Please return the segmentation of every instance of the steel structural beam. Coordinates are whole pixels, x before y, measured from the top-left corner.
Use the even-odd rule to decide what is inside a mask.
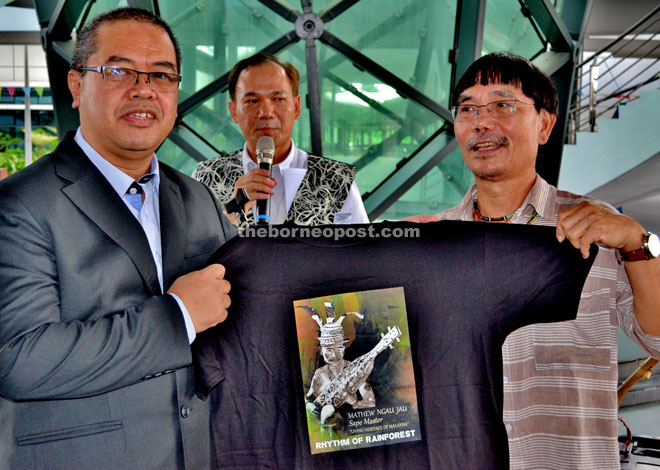
[[[57,2],[46,0],[35,0],[35,8],[40,19],[44,17],[40,11],[43,10],[43,13],[48,15],[49,20],[47,30],[47,36],[52,40],[66,41],[71,39],[71,32],[76,26],[75,21],[78,12],[82,11],[88,0],[58,0]]]
[[[558,94],[559,110],[556,123],[548,142],[540,148],[536,163],[536,170],[543,178],[551,184],[556,185],[558,180],[566,132],[568,128],[568,111],[572,94],[575,72],[575,65],[574,54],[570,52],[563,52],[547,51],[532,61],[537,66],[553,79]]]
[[[399,116],[387,108],[379,102],[369,97],[356,88],[351,84],[345,81],[327,70],[324,75],[329,80],[343,88],[358,98],[366,103],[372,108],[393,121],[394,121],[401,125],[404,125],[404,118]]]
[[[585,21],[588,17],[587,14],[592,5],[592,0],[572,0],[569,2],[563,2],[561,14],[561,18],[570,36],[574,41],[577,40],[580,44],[582,38],[581,36],[586,29],[586,25]]]
[[[86,0],[34,0],[35,9],[41,28],[41,42],[46,54],[47,66],[55,116],[55,123],[59,134],[62,135],[67,131],[76,129],[80,123],[77,111],[71,108],[72,100],[68,87],[67,77],[73,44],[71,33],[75,25],[76,13],[83,9]]]
[[[198,162],[221,155],[214,147],[188,126],[184,122],[174,127],[174,128],[167,137],[171,140],[185,152]]]
[[[559,105],[559,111],[554,129],[547,143],[539,148],[539,153],[537,157],[536,167],[539,174],[551,184],[556,185],[558,181],[562,151],[563,153],[565,131],[567,127],[567,119],[568,115],[567,111],[571,95],[575,69],[575,62],[571,60],[565,62],[563,66],[553,73],[551,77],[557,89]]]
[[[216,93],[224,91],[227,87],[229,72],[227,72],[198,91],[179,104],[178,109],[179,116],[182,117],[187,113],[197,106],[202,103]],[[261,50],[264,52],[274,54],[291,44],[300,40],[295,31],[291,31],[278,39]]]
[[[279,15],[287,21],[294,23],[301,14],[300,11],[283,2],[279,0],[257,0],[261,3]]]
[[[554,50],[558,51],[569,52],[573,51],[574,47],[573,40],[566,26],[549,0],[523,0],[523,2],[543,34]]]
[[[311,137],[312,153],[315,155],[323,155],[322,136],[321,111],[320,79],[319,74],[316,46],[314,38],[307,38],[305,47],[307,72],[308,95],[307,103],[310,114]]]
[[[420,179],[454,150],[457,146],[456,139],[448,135],[441,129],[406,160],[401,162],[401,165],[373,190],[365,195],[364,202],[365,208],[371,220],[379,216],[392,204],[397,200]]]
[[[360,51],[375,42],[392,31],[397,27],[408,21],[414,19],[416,15],[422,14],[425,3],[420,0],[412,0],[411,2],[397,10],[397,14],[393,15],[385,21],[370,30],[358,39],[354,48]],[[353,164],[359,168],[365,167],[371,162],[383,154],[384,150],[399,142],[404,137],[401,129],[389,137],[379,144],[372,146]],[[320,65],[320,70],[330,79],[341,85],[340,83],[336,82],[329,71],[335,66],[341,63],[344,57],[343,55],[334,55]],[[386,112],[382,105],[376,106],[372,103],[368,102],[373,108],[393,119],[401,125],[405,122],[405,118],[394,118],[391,112]],[[415,77],[415,84],[419,81]],[[426,41],[430,41],[427,36]],[[363,98],[356,94],[357,97]]]
[[[319,13],[320,18],[324,22],[330,21],[358,2],[360,0],[338,0],[328,5],[324,10]]]
[[[455,25],[454,44],[454,48],[450,55],[450,61],[453,65],[451,87],[452,93],[456,83],[474,61],[481,56],[483,44],[483,35],[485,16],[486,0],[457,0],[457,13]]]
[[[416,89],[372,60],[356,50],[332,34],[325,30],[319,40],[332,47],[353,62],[354,65],[360,69],[368,72],[396,90],[402,96],[406,98],[412,99],[435,114],[447,121],[452,121],[451,114],[449,110]]]
[[[579,40],[583,34],[578,25],[583,27],[584,15],[590,5],[589,0],[577,0],[564,9],[564,16],[570,26],[570,30],[559,16],[553,5],[547,0],[521,0],[551,46],[551,50],[544,53],[535,59],[534,63],[551,76],[558,92],[559,110],[556,124],[547,144],[541,147],[537,159],[537,172],[550,183],[556,185],[558,181],[560,167],[565,138],[568,126],[568,112],[573,92],[576,65],[579,61]]]
[[[398,26],[413,19],[417,15],[422,14],[424,5],[424,0],[414,0],[404,6],[389,18],[374,28],[368,31],[355,42],[354,49],[361,50],[374,43],[381,38],[389,34]],[[324,62],[320,65],[322,69],[330,69],[341,63],[342,57],[335,55]]]

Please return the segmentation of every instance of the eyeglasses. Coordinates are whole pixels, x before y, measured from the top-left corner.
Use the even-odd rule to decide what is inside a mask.
[[[453,118],[455,122],[471,122],[478,116],[481,108],[486,108],[490,116],[497,119],[501,119],[509,117],[515,114],[517,109],[516,102],[525,105],[531,105],[535,104],[515,99],[511,100],[501,100],[490,102],[484,105],[469,104],[454,106],[451,109]]]
[[[109,86],[123,88],[129,88],[138,83],[140,75],[147,75],[146,83],[150,85],[153,90],[166,93],[173,92],[177,89],[182,77],[177,74],[157,71],[153,72],[144,72],[124,67],[103,65],[105,66],[85,67],[81,67],[74,69],[81,72],[84,71],[90,71],[100,73],[104,80]]]

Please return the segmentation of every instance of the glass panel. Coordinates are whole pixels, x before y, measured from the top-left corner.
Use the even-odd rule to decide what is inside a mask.
[[[356,68],[352,63],[329,47],[317,41],[316,46],[320,64],[326,64],[321,70],[321,113],[324,156],[356,165],[358,169],[356,180],[362,193],[373,190],[383,179],[393,171],[401,160],[409,156],[442,125],[443,121],[430,111],[415,102],[403,98],[393,89],[371,75]],[[185,117],[184,121],[219,150],[228,152],[241,148],[244,140],[239,128],[231,119],[226,106],[218,107],[215,103],[228,100],[225,92],[208,100]],[[301,73],[301,96],[306,97],[307,79],[304,44],[298,41],[280,54],[281,58],[294,64]],[[309,108],[303,101],[303,112],[293,131],[294,142],[302,149],[310,150],[311,142]]]
[[[519,0],[487,0],[482,51],[483,55],[493,52],[506,51],[528,58],[532,57],[543,49],[543,44],[533,27],[529,19],[522,15]]]
[[[449,51],[453,48],[456,7],[456,0],[380,0],[370,1],[362,0],[325,25],[327,30],[401,79],[444,106],[448,106],[451,69],[449,62]]]
[[[355,67],[351,62],[328,46],[317,42],[321,79],[323,142],[325,156],[356,165],[358,169],[356,180],[362,194],[372,190],[393,171],[401,160],[407,158],[444,123],[433,113],[412,100],[404,99],[393,89],[374,76]]]
[[[313,11],[319,14],[324,11],[330,6],[337,4],[339,0],[313,0]],[[302,1],[298,0],[294,2],[298,8],[302,8]],[[353,8],[355,7],[350,7]]]
[[[156,153],[159,161],[163,162],[171,166],[188,175],[192,175],[196,165],[197,161],[188,154],[183,151],[179,146],[169,139],[166,139]]]
[[[128,6],[127,0],[95,0],[86,18],[86,23],[90,21],[94,18],[101,13],[114,9]],[[85,25],[79,25],[83,15],[87,8],[87,3],[81,10],[79,15],[76,21],[76,27],[82,27]]]
[[[405,217],[421,214],[435,214],[455,206],[460,203],[468,189],[474,182],[474,177],[464,163],[459,149],[457,148],[424,176],[397,201],[386,210],[377,220],[399,220]]]
[[[159,4],[161,16],[170,24],[180,44],[183,58],[182,72],[183,78],[180,90],[180,101],[199,90],[214,80],[228,72],[236,62],[260,50],[282,36],[294,29],[293,23],[287,21],[256,0],[230,0],[182,2],[178,0],[160,0]],[[220,97],[212,106],[215,110],[226,107],[226,101]]]

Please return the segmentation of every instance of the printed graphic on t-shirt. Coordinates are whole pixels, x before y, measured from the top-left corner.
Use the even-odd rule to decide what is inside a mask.
[[[421,440],[415,385],[403,287],[392,288],[348,293],[294,301],[294,307],[301,367],[310,446],[312,454]]]

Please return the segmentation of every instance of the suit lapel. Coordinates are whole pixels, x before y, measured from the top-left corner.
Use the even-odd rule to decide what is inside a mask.
[[[151,292],[156,295],[161,293],[155,265],[147,239],[141,226],[119,196],[105,178],[84,154],[73,138],[73,134],[69,133],[52,156],[58,176],[69,181],[70,185],[64,186],[63,191],[72,202],[109,237],[125,251],[134,263]]]
[[[180,274],[182,261],[185,253],[186,240],[185,236],[186,218],[185,208],[179,187],[167,177],[167,172],[161,163],[159,196],[160,214],[161,240],[163,257],[163,280],[166,290]]]

